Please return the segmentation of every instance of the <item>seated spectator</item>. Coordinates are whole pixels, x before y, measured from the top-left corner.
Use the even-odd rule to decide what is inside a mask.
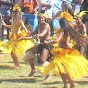
[[[21,4],[23,5],[23,9],[25,12],[25,9],[27,13],[28,12],[32,14],[36,13],[39,7],[39,5],[38,0],[21,0]]]

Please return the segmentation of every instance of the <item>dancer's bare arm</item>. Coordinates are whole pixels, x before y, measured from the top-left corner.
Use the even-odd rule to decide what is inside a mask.
[[[49,42],[47,41],[45,41],[45,44],[50,45],[56,43],[58,43],[63,37],[63,32],[61,32],[56,39]]]
[[[60,15],[62,11],[58,11],[54,17],[51,19],[53,20],[57,18],[58,16],[59,18],[59,14]]]
[[[7,28],[11,28],[11,25],[7,25],[4,21],[2,21],[2,25]]]
[[[30,40],[34,38],[31,36],[29,37],[22,37],[17,40]]]
[[[28,32],[28,31],[23,22],[21,21],[20,20],[20,24],[22,28],[22,30],[25,30],[27,34]]]

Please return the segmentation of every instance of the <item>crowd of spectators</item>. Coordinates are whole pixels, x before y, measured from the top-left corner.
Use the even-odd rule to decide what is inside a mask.
[[[19,4],[22,10],[23,14],[33,14],[33,15],[37,13],[42,13],[46,12],[48,17],[52,17],[53,8],[52,8],[54,4],[55,1],[53,0],[0,0],[0,14],[2,15],[3,19],[6,24],[10,24],[11,15],[12,9],[15,4]],[[1,31],[2,39],[1,37],[2,41],[4,37],[3,38],[4,34],[3,36],[4,28],[2,27]],[[7,30],[7,39],[9,39],[9,31],[11,30]]]
[[[23,14],[31,14],[42,13],[46,13],[48,18],[53,17],[53,13],[54,11],[53,7],[55,4],[55,0],[0,0],[0,14],[1,14],[3,19],[6,24],[10,24],[11,22],[10,23],[12,9],[15,4],[20,4],[20,5],[22,9]],[[79,11],[86,10],[88,9],[87,7],[88,5],[86,5],[88,2],[87,0],[72,0],[71,4],[72,10],[78,14],[81,12]],[[1,39],[3,40],[3,35],[4,29],[3,26],[1,30],[0,28],[2,37]],[[9,33],[10,29],[8,30],[7,31],[7,39],[9,39]],[[51,24],[51,29],[53,29],[52,24],[52,22],[49,22],[50,26]],[[63,1],[65,0],[60,0]]]

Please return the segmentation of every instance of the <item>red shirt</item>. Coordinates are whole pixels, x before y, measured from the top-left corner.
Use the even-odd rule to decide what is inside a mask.
[[[21,0],[21,5],[22,3],[24,7],[28,7],[29,9],[30,14],[31,13],[37,5],[38,7],[39,5],[38,0]]]

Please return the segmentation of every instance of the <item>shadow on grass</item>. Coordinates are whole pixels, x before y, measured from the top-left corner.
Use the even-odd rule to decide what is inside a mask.
[[[57,84],[59,87],[59,84],[62,84],[63,86],[63,82],[61,81],[57,81],[53,82],[48,82],[40,84],[42,85],[46,85],[50,88],[60,88],[53,85]],[[49,87],[51,84],[52,87]],[[48,87],[46,87],[43,88],[46,88]]]
[[[63,84],[63,82],[61,81],[54,81],[56,82],[51,82],[41,83],[44,85],[48,85],[59,84]],[[75,83],[77,83],[81,85],[87,85],[88,83],[88,81],[75,81]]]
[[[39,75],[34,75],[34,77],[42,78],[41,77],[43,76]]]
[[[77,83],[81,85],[85,85],[88,84],[88,81],[75,81],[75,83]]]
[[[49,88],[59,88],[57,87],[48,87]],[[43,88],[47,88],[47,87],[43,87]]]
[[[13,69],[13,67],[6,65],[2,66],[4,65],[0,65],[0,69]]]
[[[2,62],[5,63],[13,63],[14,64],[13,60],[12,62]],[[20,64],[27,64],[24,62],[20,62]],[[0,63],[2,63],[1,61]]]
[[[35,78],[33,77],[37,78],[41,78],[41,76],[36,76],[32,75],[34,76],[30,76],[26,75],[28,76],[18,76],[21,77],[31,77]]]
[[[48,85],[59,84],[63,84],[63,82],[61,81],[56,81],[54,82],[49,82],[43,83],[41,84]]]
[[[38,82],[38,80],[34,78],[29,78],[31,79],[25,78],[23,79],[7,79],[3,80],[5,79],[0,80],[0,83],[4,82],[13,83],[34,83]]]

